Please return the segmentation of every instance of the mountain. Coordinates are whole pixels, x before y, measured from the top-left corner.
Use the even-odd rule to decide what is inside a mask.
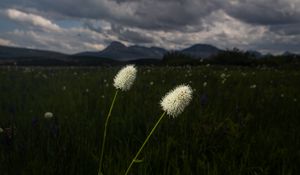
[[[0,58],[1,60],[10,59],[66,59],[68,55],[60,53],[56,52],[40,50],[32,49],[21,48],[15,47],[4,46],[0,46]]]
[[[249,50],[245,52],[247,53],[255,58],[262,58],[263,56],[263,54],[257,51],[253,50]]]
[[[0,46],[0,65],[10,64],[27,65],[97,65],[115,65],[128,63],[147,64],[159,64],[164,56],[172,52],[169,52],[163,48],[157,47],[147,47],[136,45],[131,46],[127,46],[119,42],[114,41],[104,49],[102,51],[88,52],[83,52],[73,55],[65,54],[57,52],[41,50],[21,48],[5,46]],[[222,52],[223,50],[211,45],[205,44],[196,44],[192,46],[181,50],[174,51],[178,57],[178,55],[185,60],[190,57],[195,58],[209,58]],[[245,51],[253,56],[253,57],[258,58],[265,57],[257,51],[253,50]],[[295,54],[287,52],[283,55],[293,55]],[[187,55],[189,57],[183,57]]]
[[[283,53],[282,52],[282,56],[297,56],[298,54],[292,52],[286,51]]]
[[[206,44],[196,44],[188,48],[181,50],[181,52],[194,58],[207,58],[217,54],[221,51],[220,49],[214,46]]]
[[[96,57],[109,58],[113,59],[126,61],[130,60],[143,59],[149,59],[147,58],[156,59],[161,59],[166,52],[167,52],[165,49],[156,47],[149,47],[151,48],[136,45],[127,47],[123,44],[119,42],[114,41],[107,47],[103,50],[99,52],[86,52],[75,54],[78,56],[92,56]]]

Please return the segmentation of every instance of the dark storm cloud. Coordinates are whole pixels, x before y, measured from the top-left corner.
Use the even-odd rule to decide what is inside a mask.
[[[245,48],[249,47],[254,48],[258,46],[271,50],[279,50],[281,45],[285,50],[290,44],[292,49],[298,47],[300,31],[300,0],[62,0],[58,1],[52,0],[0,0],[0,12],[6,12],[7,9],[14,9],[23,13],[27,19],[18,19],[22,16],[10,16],[10,19],[32,27],[25,27],[20,30],[30,30],[38,32],[39,28],[45,29],[46,25],[42,21],[49,21],[58,27],[57,31],[49,31],[48,35],[56,36],[58,32],[63,33],[68,33],[68,30],[59,25],[59,21],[64,20],[72,20],[81,21],[82,25],[76,27],[86,29],[86,34],[96,35],[97,32],[101,40],[98,45],[96,40],[91,37],[85,37],[86,45],[96,48],[99,48],[113,40],[119,40],[131,44],[149,44],[175,48],[201,42],[210,43],[224,47],[240,47]],[[73,46],[79,43],[73,39],[63,38],[69,40],[70,52]],[[39,15],[44,19],[39,23],[34,22],[33,17],[38,18]],[[10,38],[4,37],[6,33],[2,33],[2,42],[7,42]],[[26,35],[28,43],[33,35]],[[13,42],[18,44],[15,36]],[[78,51],[79,46],[74,46]],[[39,33],[41,37],[43,33]],[[38,43],[34,44],[38,47]]]
[[[297,23],[293,24],[287,24],[273,25],[269,27],[270,31],[271,31],[278,34],[279,35],[283,36],[287,35],[285,36],[296,35],[300,35],[300,23]]]
[[[55,13],[65,16],[77,18],[100,19],[118,23],[124,26],[132,26],[145,29],[162,30],[185,30],[189,29],[200,30],[202,19],[218,9],[222,9],[228,14],[238,19],[249,23],[267,25],[296,23],[300,22],[300,2],[297,0],[228,0],[224,1],[218,0],[62,0],[58,1],[48,0],[3,0],[0,2],[1,8],[16,8],[25,10],[28,9],[37,9],[42,12]]]
[[[60,0],[59,2],[51,0],[30,0],[24,1],[18,0],[14,0],[10,7],[21,9],[28,8],[34,8],[51,13],[55,12],[67,16],[77,18],[100,19],[121,24],[125,26],[132,26],[145,29],[162,30],[187,30],[185,29],[194,30],[198,29],[202,18],[208,15],[218,7],[216,2],[209,0],[176,0],[120,0]],[[5,6],[9,7],[9,2],[4,2]]]
[[[126,41],[131,43],[140,44],[153,43],[154,41],[151,37],[147,36],[147,35],[140,32],[139,32],[125,28],[119,25],[112,25],[111,28],[112,26],[111,34],[117,35],[120,40]]]
[[[230,0],[222,3],[222,8],[230,15],[236,18],[244,21],[249,23],[265,25],[287,24],[294,23],[300,23],[300,1],[296,0]]]

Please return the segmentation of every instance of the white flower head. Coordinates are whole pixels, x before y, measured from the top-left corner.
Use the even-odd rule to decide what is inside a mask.
[[[0,133],[3,133],[4,132],[3,128],[0,127]]]
[[[49,112],[47,112],[44,114],[44,118],[49,119],[53,118],[53,113]]]
[[[130,89],[133,84],[134,81],[136,77],[137,70],[134,65],[127,65],[118,72],[114,79],[114,84],[115,88],[120,89],[123,91],[126,91]]]
[[[256,84],[254,84],[250,86],[251,89],[255,89],[257,87]]]
[[[188,85],[179,85],[174,89],[167,93],[162,99],[160,103],[161,106],[164,111],[169,115],[175,117],[182,113],[184,109],[190,102],[192,98],[192,92],[193,92],[190,86]]]

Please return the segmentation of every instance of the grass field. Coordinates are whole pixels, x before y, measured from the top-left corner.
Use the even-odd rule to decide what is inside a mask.
[[[159,102],[166,92],[180,84],[190,84],[194,91],[192,102],[178,118],[165,117],[139,157],[143,162],[134,164],[129,174],[138,175],[245,175],[267,174],[274,175],[292,175],[300,173],[300,71],[292,70],[277,70],[270,68],[248,68],[212,66],[200,66],[198,67],[138,67],[137,78],[132,88],[127,92],[120,92],[113,110],[108,130],[106,151],[105,149],[103,171],[105,175],[122,175],[138,149],[162,112]],[[115,90],[112,84],[114,76],[121,67],[103,68],[10,68],[0,68],[0,125],[4,130],[0,135],[0,175],[53,175],[57,174],[88,175],[96,175],[98,170],[100,149],[103,132],[103,123],[108,112]],[[48,111],[54,113],[54,118],[48,119],[44,118],[44,113]]]

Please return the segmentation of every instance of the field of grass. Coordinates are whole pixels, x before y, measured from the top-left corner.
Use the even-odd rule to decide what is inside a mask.
[[[107,138],[103,169],[105,175],[122,175],[125,171],[137,150],[141,145],[162,112],[159,102],[166,92],[180,84],[190,84],[194,90],[193,99],[183,113],[176,118],[165,117],[139,157],[143,161],[134,165],[129,173],[133,175],[245,175],[267,174],[274,175],[291,175],[300,174],[300,71],[292,70],[277,70],[269,68],[250,68],[203,66],[197,67],[138,67],[138,72],[136,80],[132,88],[127,92],[120,92],[110,119]],[[97,175],[99,160],[103,130],[103,123],[108,112],[115,90],[112,84],[114,76],[121,67],[103,68],[11,68],[0,68],[0,127],[5,130],[0,135],[0,175],[55,175],[59,174],[68,175]],[[44,113],[48,111],[54,113],[54,118],[48,119],[44,118]]]

